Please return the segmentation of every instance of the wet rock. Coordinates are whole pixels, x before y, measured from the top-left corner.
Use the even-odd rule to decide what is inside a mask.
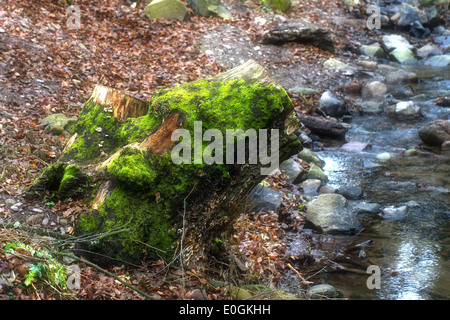
[[[382,153],[376,155],[376,159],[380,161],[388,161],[392,158],[391,157],[390,153],[386,152]]]
[[[416,21],[411,24],[410,27],[410,35],[411,35],[417,38],[421,38],[423,39],[428,37],[431,33],[430,29],[426,27],[423,26],[420,22],[416,20]]]
[[[322,168],[325,166],[325,161],[324,161],[315,153],[309,149],[308,148],[304,148],[301,152],[298,153],[298,158],[299,158],[307,162],[316,164]]]
[[[384,111],[382,102],[378,101],[368,100],[370,101],[361,101],[356,103],[357,106],[360,107],[362,112],[366,114],[376,114],[380,113]]]
[[[404,153],[404,156],[409,157],[418,155],[419,151],[418,153],[418,150],[413,148],[413,149],[406,150]]]
[[[375,214],[380,212],[381,208],[381,206],[380,205],[376,203],[362,202],[353,202],[352,205],[354,211],[359,214],[369,213],[370,214]]]
[[[440,146],[446,141],[450,141],[450,120],[443,120],[439,119],[430,122],[418,130],[418,134],[421,140],[426,144],[433,146]]]
[[[416,73],[402,70],[398,70],[398,71],[391,72],[386,75],[386,83],[391,84],[397,84],[407,82],[416,82],[418,81],[418,77]]]
[[[278,213],[281,204],[282,198],[282,193],[278,191],[272,190],[259,184],[250,192],[250,199],[253,203],[252,202],[251,210],[256,212],[261,211],[266,212],[270,210],[274,211],[274,212]]]
[[[346,104],[344,100],[340,99],[335,95],[329,91],[325,91],[322,95],[319,101],[319,109],[323,111],[326,115],[334,117],[338,117],[343,116],[346,112]]]
[[[306,180],[300,184],[300,186],[303,190],[303,194],[306,195],[314,196],[319,194],[319,189],[321,188],[322,184],[321,180],[317,179],[308,179]]]
[[[419,118],[423,115],[422,114],[420,107],[416,105],[413,101],[402,101],[394,105],[387,107],[387,111],[389,115],[390,116],[399,120],[414,120]]]
[[[401,64],[413,64],[417,63],[417,59],[415,57],[414,53],[411,49],[404,47],[400,47],[393,50],[389,53],[389,55],[392,60]]]
[[[307,135],[303,132],[300,132],[297,136],[298,140],[305,146],[311,146],[313,142],[313,140]]]
[[[374,61],[360,60],[356,60],[356,62],[355,62],[357,65],[367,69],[374,70],[376,70],[378,65],[378,63]]]
[[[360,152],[371,149],[371,144],[363,142],[352,141],[345,144],[341,147],[342,149],[351,152]]]
[[[383,58],[385,57],[385,53],[383,49],[378,45],[362,45],[360,48],[360,53],[367,56],[372,57],[379,58]]]
[[[307,297],[311,299],[331,298],[335,298],[339,296],[338,291],[332,286],[328,284],[319,284],[311,287],[307,292]]]
[[[443,55],[438,55],[428,58],[424,63],[424,65],[440,68],[442,67],[446,67],[450,66],[450,54],[447,54]]]
[[[319,194],[329,194],[336,193],[337,190],[334,187],[326,185],[324,186],[322,186],[319,190]]]
[[[320,167],[314,164],[312,164],[306,176],[308,180],[309,179],[319,179],[324,184],[326,184],[328,182],[328,178]]]
[[[385,219],[392,220],[399,220],[403,218],[408,214],[409,208],[406,206],[397,207],[397,208],[393,206],[388,206],[390,207],[383,208],[380,215]]]
[[[307,205],[307,214],[306,219],[315,226],[319,228],[326,233],[354,233],[359,231],[361,227],[356,214],[352,209],[349,203],[342,195],[336,194],[321,194],[314,200]]]
[[[385,52],[389,53],[398,48],[406,48],[412,50],[413,46],[411,45],[407,39],[400,35],[393,34],[391,35],[384,35],[381,40],[380,42]]]
[[[279,168],[285,172],[288,180],[292,183],[296,184],[296,183],[300,182],[302,176],[304,172],[302,167],[298,162],[291,158],[282,162]]]
[[[391,92],[394,98],[399,99],[407,99],[412,97],[413,95],[414,97],[414,92],[408,87],[400,87],[402,88],[397,88],[395,89]]]
[[[417,20],[420,24],[428,23],[428,19],[425,12],[414,6],[404,3],[403,3],[399,12],[400,12],[400,17],[398,21],[398,26],[403,27],[408,27]]]
[[[435,45],[431,44],[427,44],[418,49],[416,53],[418,57],[425,59],[430,57],[438,55],[442,55],[442,50],[438,47]]]
[[[361,95],[363,99],[370,99],[374,98],[376,99],[381,98],[386,94],[388,90],[386,85],[383,83],[379,81],[372,81],[367,83],[363,86],[363,87],[361,91]]]
[[[357,186],[342,186],[338,188],[337,193],[343,196],[348,200],[359,200],[363,198],[363,189]]]
[[[332,69],[341,73],[348,74],[354,74],[357,70],[357,69],[339,60],[332,58],[331,58],[327,60],[323,64],[325,68]]]

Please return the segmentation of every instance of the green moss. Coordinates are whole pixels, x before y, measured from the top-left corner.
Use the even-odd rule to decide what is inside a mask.
[[[157,112],[152,112],[141,117],[128,119],[125,122],[121,123],[115,119],[109,106],[101,105],[88,100],[85,104],[80,114],[79,119],[73,129],[74,132],[78,134],[77,139],[65,153],[62,158],[63,161],[72,159],[79,162],[94,162],[102,153],[111,154],[118,150],[122,146],[132,142],[140,142],[152,132],[162,121],[162,115]]]
[[[64,189],[68,182],[78,179],[80,173],[80,169],[78,166],[74,165],[69,165],[65,167],[63,176],[61,179],[58,190],[60,191],[64,190]]]
[[[185,129],[193,130],[195,121],[202,121],[203,129],[206,130],[212,128],[218,129],[224,133],[226,129],[240,129],[245,130],[252,128],[256,130],[273,127],[272,119],[276,119],[278,114],[284,111],[287,105],[293,105],[284,90],[271,86],[263,86],[256,84],[246,86],[244,80],[238,80],[218,82],[204,80],[200,80],[168,90],[162,90],[152,98],[150,107],[165,113],[176,110],[186,114]]]
[[[140,188],[145,188],[154,184],[157,174],[150,162],[144,155],[144,151],[137,149],[133,149],[131,147],[123,149],[120,156],[113,161],[107,168],[108,172],[118,180],[121,183]]]

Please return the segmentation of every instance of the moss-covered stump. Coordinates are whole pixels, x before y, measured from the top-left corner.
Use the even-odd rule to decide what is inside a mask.
[[[101,264],[114,261],[136,263],[143,257],[172,259],[175,253],[182,252],[183,262],[192,265],[207,259],[215,239],[230,230],[234,220],[242,210],[251,189],[263,179],[266,171],[274,169],[267,160],[279,151],[277,160],[281,162],[300,150],[301,146],[293,133],[299,126],[291,101],[284,90],[276,85],[264,68],[252,60],[243,65],[212,78],[197,81],[159,91],[146,103],[109,88],[98,86],[84,106],[74,129],[74,134],[57,163],[47,168],[29,189],[29,193],[42,197],[47,193],[57,193],[61,196],[81,196],[91,205],[91,211],[80,218],[76,230],[78,235],[90,238],[81,245],[82,254]],[[257,161],[250,156],[255,146],[259,151]],[[258,145],[250,138],[253,129],[257,133]],[[229,130],[238,130],[227,141]],[[265,150],[261,144],[263,140],[268,143]],[[240,151],[247,157],[243,161]]]

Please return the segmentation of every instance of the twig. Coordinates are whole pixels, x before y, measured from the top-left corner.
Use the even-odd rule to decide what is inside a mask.
[[[69,253],[66,253],[60,252],[59,255],[68,257],[86,264],[98,270],[107,275],[112,277],[127,287],[131,289],[139,294],[144,297],[150,300],[154,300],[155,298],[149,295],[141,290],[130,284],[119,278],[119,277],[112,273],[85,259],[81,258]]]
[[[303,283],[308,284],[312,284],[313,282],[308,281],[293,267],[292,266],[289,262],[287,265],[290,269],[296,273],[298,277],[302,280]]]

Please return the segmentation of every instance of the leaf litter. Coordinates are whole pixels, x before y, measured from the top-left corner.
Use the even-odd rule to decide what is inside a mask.
[[[284,20],[304,16],[314,23],[329,27],[331,21],[324,12],[332,13],[340,9],[335,1],[308,0],[297,4],[284,16],[263,11],[261,3],[256,1],[238,2],[225,1],[233,10],[234,19],[227,21],[214,17],[205,18],[192,16],[190,20],[181,22],[168,20],[148,21],[143,14],[144,2],[128,7],[120,0],[106,2],[84,0],[72,1],[81,8],[81,29],[71,30],[66,27],[67,16],[65,1],[45,0],[33,3],[9,0],[2,0],[0,8],[0,182],[0,223],[19,222],[23,224],[30,215],[37,215],[28,222],[65,234],[73,234],[73,223],[86,208],[80,201],[32,202],[23,198],[23,191],[43,169],[58,158],[70,135],[53,135],[45,131],[40,121],[50,114],[62,113],[69,117],[76,117],[96,84],[113,87],[141,99],[147,100],[159,89],[214,75],[241,61],[231,51],[226,61],[217,55],[217,47],[211,46],[213,36],[228,45],[251,44],[251,56],[265,65],[276,75],[283,75],[284,70],[320,70],[319,65],[333,55],[311,46],[289,44],[266,51],[257,41],[265,31]],[[251,282],[264,283],[274,288],[294,262],[287,257],[284,239],[287,232],[301,228],[304,221],[300,207],[302,200],[296,187],[286,182],[280,171],[266,180],[272,187],[287,193],[294,191],[297,196],[291,199],[284,198],[282,210],[278,215],[273,212],[245,213],[236,221],[234,233],[226,241],[230,244],[225,254],[230,258],[223,269],[214,264],[207,271],[179,270],[163,261],[142,261],[140,268],[115,267],[110,271],[158,299],[230,299],[229,292],[222,286],[212,284],[212,278],[233,281],[235,285]],[[140,295],[99,271],[82,263],[75,263],[81,268],[80,289],[68,293],[60,290],[31,289],[22,285],[30,263],[25,257],[4,253],[6,244],[19,241],[39,250],[49,250],[49,239],[32,236],[24,230],[1,228],[0,233],[0,274],[3,281],[8,274],[13,286],[0,292],[1,299],[144,299]],[[332,76],[325,77],[319,72],[313,72],[306,83],[322,89],[337,80]],[[297,110],[303,112],[311,108],[317,97],[307,100],[290,93]],[[348,33],[335,22],[332,26],[343,33],[339,39],[349,38]],[[22,203],[18,211],[11,210],[13,204]],[[305,265],[309,260],[307,255],[300,259]]]

